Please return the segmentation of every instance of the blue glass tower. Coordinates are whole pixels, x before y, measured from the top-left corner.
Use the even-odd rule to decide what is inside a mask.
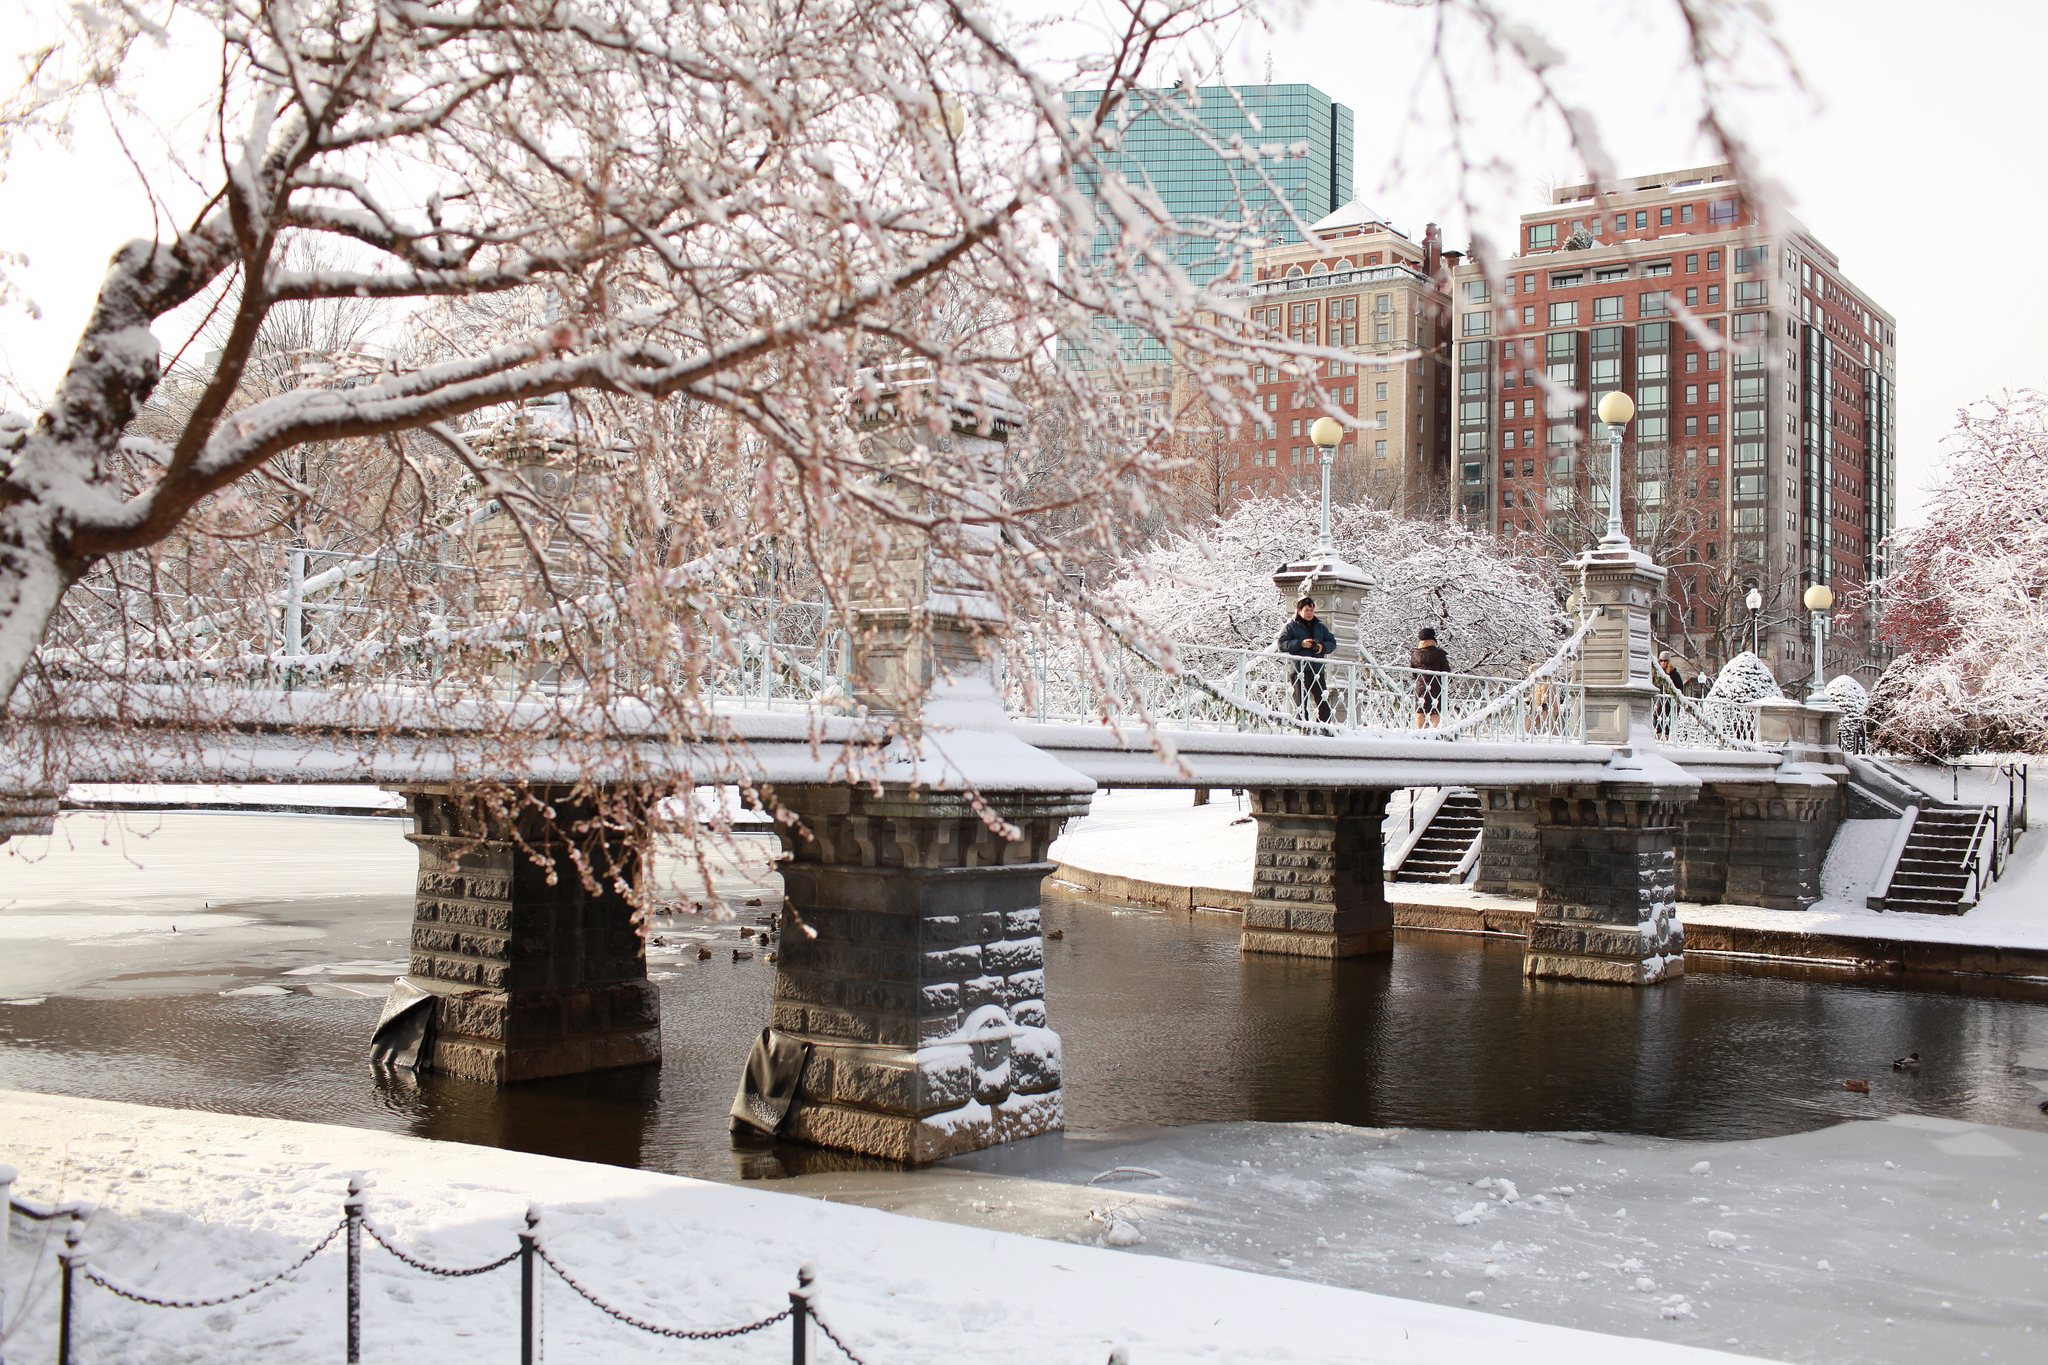
[[[1312,223],[1352,199],[1353,112],[1310,85],[1203,86],[1195,91],[1145,91],[1126,96],[1134,112],[1120,150],[1106,154],[1076,177],[1081,189],[1093,197],[1103,176],[1114,175],[1155,192],[1178,223],[1262,221],[1274,244],[1300,241],[1300,234],[1276,207],[1257,170],[1218,154],[1187,124],[1196,120],[1225,146],[1235,138],[1251,148],[1307,149],[1306,156],[1261,157],[1260,168],[1299,216]],[[1224,267],[1213,242],[1189,236],[1174,245],[1175,258],[1199,282],[1206,282]],[[1083,89],[1066,94],[1069,109],[1077,116],[1093,115],[1105,92]],[[1094,246],[1098,255],[1114,242],[1105,227]],[[1174,102],[1173,111],[1161,113],[1163,102]]]

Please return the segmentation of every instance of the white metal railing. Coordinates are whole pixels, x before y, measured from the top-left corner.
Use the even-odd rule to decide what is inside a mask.
[[[1760,750],[1768,747],[1759,741],[1759,710],[1752,704],[1711,697],[1697,702],[1679,692],[1661,669],[1652,669],[1659,687],[1654,710],[1654,727],[1659,738],[1674,747]]]
[[[1070,653],[1027,642],[1010,651],[1005,689],[1013,715],[1040,721],[1092,721],[1104,719],[1103,697],[1113,694],[1131,709],[1131,716],[1164,728],[1322,733],[1403,731],[1452,738],[1582,741],[1584,732],[1584,688],[1575,682],[1437,673],[1352,660],[1307,661],[1273,651],[1185,645],[1171,646],[1170,657],[1155,661],[1128,650],[1119,651],[1095,673],[1082,669]]]

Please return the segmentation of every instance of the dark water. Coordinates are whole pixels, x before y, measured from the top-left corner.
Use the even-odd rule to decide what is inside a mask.
[[[1235,916],[1139,911],[1054,895],[1045,916],[1065,937],[1046,944],[1050,1015],[1065,1041],[1069,1132],[1078,1135],[1223,1120],[1304,1121],[1457,1129],[1594,1130],[1704,1139],[1751,1138],[1816,1128],[1846,1117],[1910,1111],[2045,1129],[2036,1094],[2011,1067],[2016,1049],[2048,1040],[2048,986],[1788,967],[1728,969],[1696,957],[1685,979],[1647,990],[1524,981],[1517,941],[1402,932],[1393,958],[1329,963],[1239,955]],[[773,967],[720,954],[665,966],[663,1066],[500,1089],[442,1077],[393,1081],[372,1076],[364,1055],[378,1000],[316,996],[222,997],[217,972],[181,995],[153,976],[147,994],[121,995],[121,982],[0,1012],[0,1087],[351,1125],[716,1178],[759,1171],[759,1160],[735,1160],[723,1120],[747,1045],[765,1021]],[[327,906],[329,960],[403,931],[402,898],[361,897],[348,926]],[[1927,1057],[1920,1073],[1894,1073],[1889,1060],[1912,1049]],[[824,1159],[785,1151],[787,1169],[816,1169]],[[1870,1097],[1846,1095],[1841,1079],[1869,1078]]]

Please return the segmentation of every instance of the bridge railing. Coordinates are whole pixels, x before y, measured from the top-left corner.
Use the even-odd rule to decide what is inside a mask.
[[[1165,728],[1290,732],[1456,730],[1460,736],[1484,740],[1582,740],[1584,732],[1584,688],[1571,682],[1428,672],[1343,658],[1316,664],[1269,651],[1178,644],[1156,662],[1130,650],[1118,650],[1098,670],[1083,669],[1071,650],[1028,642],[1012,649],[1005,682],[1012,713],[1032,720],[1088,722],[1101,719],[1104,693],[1121,697],[1132,713]]]
[[[1663,742],[1681,748],[1762,749],[1768,747],[1759,741],[1759,711],[1753,704],[1722,698],[1692,699],[1681,694],[1660,670],[1652,670],[1658,686],[1654,715],[1655,732]]]

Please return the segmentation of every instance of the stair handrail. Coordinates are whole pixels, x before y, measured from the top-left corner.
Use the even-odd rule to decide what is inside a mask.
[[[1980,901],[1987,885],[1998,878],[1999,872],[1995,854],[1996,840],[1996,819],[1995,808],[1987,805],[1978,809],[1966,857],[1972,892],[1970,903],[1973,907]],[[1993,838],[1988,849],[1985,834],[1987,820],[1991,822]],[[1984,874],[1984,863],[1988,852],[1991,857],[1992,863],[1988,879]]]
[[[1880,911],[1884,909],[1890,888],[1920,812],[1919,805],[1908,806],[1900,818],[1899,827],[1879,875],[1866,898],[1866,908]]]

